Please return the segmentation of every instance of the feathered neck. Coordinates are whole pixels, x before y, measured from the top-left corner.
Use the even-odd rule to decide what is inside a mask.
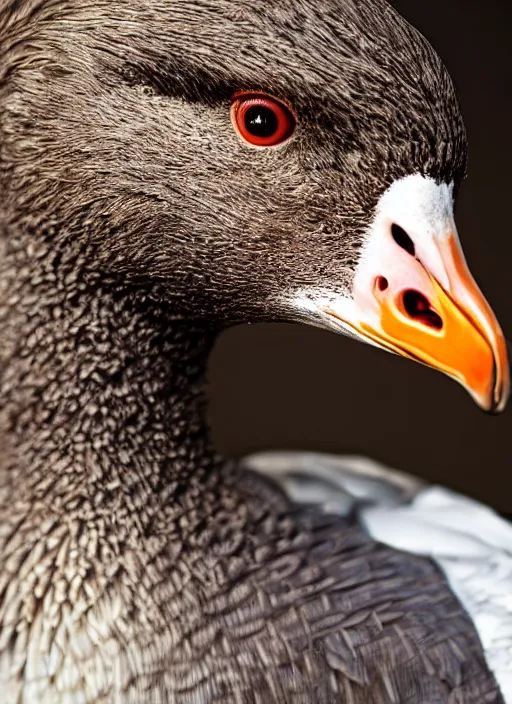
[[[239,484],[239,468],[216,457],[209,443],[205,417],[204,373],[208,354],[216,332],[198,321],[172,320],[168,306],[158,303],[158,296],[135,288],[130,290],[103,277],[86,277],[80,264],[89,259],[87,251],[76,255],[10,238],[0,261],[0,318],[4,342],[0,351],[0,644],[10,644],[0,657],[0,671],[14,672],[6,698],[36,700],[65,691],[97,702],[117,687],[118,664],[126,655],[132,684],[144,676],[148,652],[155,672],[166,672],[171,655],[184,663],[189,655],[188,631],[203,626],[203,603],[218,596],[247,562],[234,553],[257,528],[267,507],[263,501],[250,502]]]
[[[207,360],[216,332],[198,321],[172,320],[168,305],[160,303],[140,286],[128,288],[99,274],[95,277],[84,274],[88,252],[65,252],[46,244],[36,246],[29,240],[10,238],[0,259],[1,275],[0,305],[3,343],[0,353],[0,436],[3,484],[12,487],[5,494],[4,513],[12,520],[38,520],[37,516],[63,512],[77,520],[124,520],[128,529],[144,530],[144,519],[178,495],[189,491],[206,477],[218,461],[209,443],[205,415],[204,375]]]

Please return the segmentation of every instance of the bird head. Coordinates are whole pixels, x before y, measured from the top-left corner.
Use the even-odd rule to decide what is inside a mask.
[[[149,284],[175,315],[206,319],[221,326],[243,321],[301,321],[340,332],[439,369],[463,384],[485,410],[502,410],[510,393],[506,345],[497,321],[470,274],[461,249],[454,219],[454,203],[466,169],[466,136],[453,84],[437,54],[384,0],[269,0],[263,4],[242,0],[183,0],[49,1],[14,19],[20,3],[10,3],[0,26],[6,69],[2,88],[5,180],[4,208],[9,220],[71,252],[84,253],[79,268],[146,290]]]

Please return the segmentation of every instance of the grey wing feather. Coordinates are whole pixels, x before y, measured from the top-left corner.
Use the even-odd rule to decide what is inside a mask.
[[[409,475],[386,467],[363,457],[291,452],[269,452],[252,455],[243,460],[244,467],[260,472],[278,483],[293,502],[320,506],[327,513],[356,517],[360,525],[375,539],[390,546],[413,554],[432,558],[443,571],[450,586],[472,619],[479,634],[489,666],[495,674],[506,702],[512,702],[512,525],[502,519],[491,509],[469,498],[438,486],[431,486]]]

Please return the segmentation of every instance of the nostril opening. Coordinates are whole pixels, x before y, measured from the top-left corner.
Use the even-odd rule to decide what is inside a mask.
[[[388,280],[383,276],[379,276],[376,281],[377,287],[380,291],[384,291],[388,288],[389,284]]]
[[[436,311],[433,310],[427,298],[419,292],[414,290],[406,290],[403,295],[403,303],[405,311],[412,319],[416,320],[429,327],[439,330],[443,329],[443,321]]]
[[[412,240],[405,230],[398,225],[394,223],[391,228],[391,232],[394,240],[399,246],[410,254],[410,255],[415,256],[415,246]]]

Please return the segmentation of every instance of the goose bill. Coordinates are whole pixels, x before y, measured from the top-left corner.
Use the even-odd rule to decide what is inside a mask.
[[[504,409],[510,392],[509,368],[506,342],[496,318],[469,271],[456,235],[451,233],[432,242],[437,251],[430,259],[441,265],[435,267],[442,275],[443,282],[417,258],[409,256],[400,260],[393,270],[388,257],[387,276],[375,276],[373,290],[368,285],[368,272],[363,272],[364,288],[356,275],[354,299],[355,303],[348,316],[345,306],[338,310],[335,303],[323,307],[322,313],[338,320],[358,337],[388,350],[423,363],[443,372],[461,383],[484,410],[498,412]]]

